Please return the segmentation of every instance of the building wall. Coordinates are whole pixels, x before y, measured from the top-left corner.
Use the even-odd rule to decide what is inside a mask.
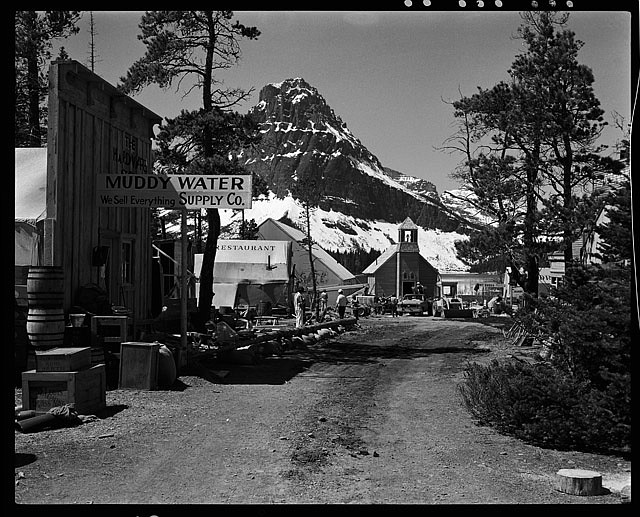
[[[479,298],[480,300],[484,299],[488,300],[497,294],[501,294],[503,289],[503,283],[502,276],[498,274],[485,274],[461,272],[455,272],[451,273],[445,272],[441,272],[441,279],[443,290],[445,286],[451,286],[451,294],[442,293],[447,296],[460,297],[466,300],[470,297],[474,299]],[[479,287],[477,295],[474,288],[477,284]]]
[[[45,220],[43,261],[45,265],[63,266],[65,274],[65,311],[72,306],[79,287],[89,283],[97,284],[107,290],[111,304],[127,306],[136,318],[149,318],[152,286],[151,214],[149,208],[98,207],[96,196],[97,176],[101,174],[151,174],[151,143],[153,124],[160,122],[160,118],[128,97],[122,95],[111,85],[75,61],[56,61],[51,64],[48,115],[47,188],[47,216]],[[93,250],[100,245],[110,249],[106,265],[93,262]]]
[[[404,252],[400,254],[400,290],[402,287],[403,283],[410,283],[412,288],[419,281],[424,288],[424,292],[429,296],[435,296],[438,282],[438,272],[418,252]],[[405,284],[407,288],[404,293],[398,292],[398,275],[397,254],[393,254],[388,260],[377,269],[373,275],[375,283],[373,294],[380,296],[389,296],[392,294],[400,295],[410,293],[409,286]]]
[[[375,289],[373,294],[380,296],[391,296],[392,294],[396,294],[396,280],[397,276],[396,255],[394,254],[391,258],[378,268],[374,275],[375,281]]]

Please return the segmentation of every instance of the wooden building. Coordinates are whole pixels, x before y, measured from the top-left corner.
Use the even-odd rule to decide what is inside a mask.
[[[76,61],[59,59],[51,64],[49,78],[48,135],[46,189],[46,215],[44,222],[43,263],[47,265],[63,267],[65,278],[64,308],[66,312],[75,304],[79,289],[88,284],[95,284],[106,290],[111,304],[127,307],[134,320],[148,318],[151,311],[152,273],[151,209],[113,206],[102,207],[97,196],[97,177],[106,174],[127,174],[144,175],[152,173],[152,148],[153,128],[162,118],[129,97]]]
[[[393,294],[399,297],[413,292],[413,288],[419,283],[423,286],[424,293],[429,296],[438,296],[440,277],[438,270],[431,265],[420,253],[418,241],[418,227],[410,218],[406,218],[398,227],[398,242],[387,249],[371,264],[362,272],[368,276],[369,293],[380,296],[389,296]]]

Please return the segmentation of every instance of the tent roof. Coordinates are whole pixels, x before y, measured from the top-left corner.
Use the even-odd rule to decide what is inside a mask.
[[[319,260],[337,276],[344,281],[354,279],[356,276],[339,263],[327,252],[321,247],[317,245],[313,247],[313,255]],[[260,224],[260,226],[264,225],[267,221],[271,222],[283,232],[291,238],[291,240],[300,241],[304,239],[305,237],[304,233],[299,230],[274,219],[268,218]]]
[[[243,240],[231,239],[233,240],[218,240],[213,274],[215,283],[244,284],[254,284],[287,283],[290,279],[290,263],[291,243],[287,241]],[[194,258],[194,269],[196,276],[200,276],[203,254],[196,254]]]
[[[15,148],[15,220],[37,221],[44,218],[46,213],[47,156],[47,147],[43,148]]]

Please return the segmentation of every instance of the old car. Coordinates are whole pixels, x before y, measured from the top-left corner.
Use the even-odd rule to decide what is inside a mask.
[[[397,311],[399,315],[405,314],[422,315],[426,313],[429,315],[431,314],[431,301],[425,294],[405,294],[399,302],[397,307]]]
[[[473,317],[473,310],[464,308],[463,301],[459,298],[454,297],[450,298],[446,297],[437,297],[433,303],[433,315],[437,317]]]

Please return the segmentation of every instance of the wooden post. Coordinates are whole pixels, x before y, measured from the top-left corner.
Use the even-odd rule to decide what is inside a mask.
[[[181,353],[184,353],[188,363],[187,342],[187,314],[188,292],[187,269],[187,245],[188,239],[187,216],[187,208],[182,209],[181,228],[181,299]],[[177,365],[178,369],[179,371],[179,365]]]

